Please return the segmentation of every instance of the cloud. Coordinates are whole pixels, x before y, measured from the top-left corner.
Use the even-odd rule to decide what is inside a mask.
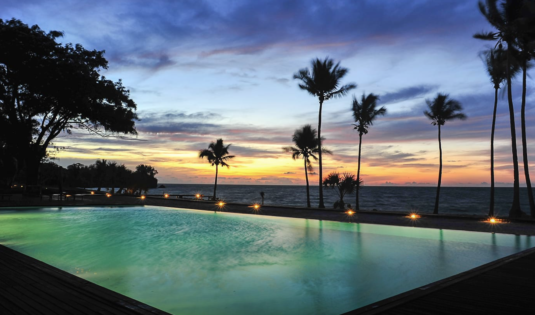
[[[296,174],[296,172],[286,172],[282,174],[288,174],[286,175],[292,174]]]
[[[420,85],[421,86],[408,87],[394,92],[383,94],[385,95],[380,96],[380,103],[385,104],[396,103],[412,99],[423,96],[437,88],[436,86]]]
[[[160,70],[172,67],[193,66],[202,64],[205,60],[224,55],[257,55],[273,50],[301,55],[309,51],[337,51],[337,55],[355,55],[365,45],[391,46],[402,43],[421,46],[454,41],[480,45],[465,33],[488,28],[477,8],[477,2],[461,0],[439,1],[319,1],[298,0],[294,1],[275,0],[202,1],[191,0],[177,1],[151,1],[150,7],[143,1],[130,1],[126,3],[116,1],[96,0],[89,5],[74,1],[66,3],[59,0],[9,1],[3,4],[3,18],[10,18],[18,12],[37,12],[40,20],[66,31],[67,36],[73,36],[92,48],[106,49],[108,60],[121,66]]]

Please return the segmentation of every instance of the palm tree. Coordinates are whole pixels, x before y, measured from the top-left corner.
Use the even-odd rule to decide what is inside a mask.
[[[462,106],[458,101],[451,99],[450,100],[448,95],[439,93],[434,100],[426,100],[427,105],[429,110],[423,113],[432,121],[431,125],[438,125],[438,137],[440,157],[440,162],[438,182],[437,190],[434,209],[434,214],[438,214],[439,200],[442,172],[442,158],[441,135],[441,127],[446,123],[444,122],[457,119],[466,120],[466,115],[462,113]]]
[[[510,127],[511,136],[514,177],[514,185],[513,202],[509,214],[510,217],[518,217],[522,215],[520,204],[519,172],[516,139],[516,134],[511,86],[512,86],[512,74],[510,70],[510,65],[514,62],[513,57],[515,49],[515,41],[518,34],[516,24],[520,11],[519,9],[522,5],[522,1],[514,0],[504,0],[498,9],[498,0],[487,0],[479,2],[479,8],[481,12],[487,20],[497,31],[495,32],[478,33],[473,36],[478,39],[496,41],[496,45],[502,50],[504,42],[506,45],[506,70],[507,92],[509,109]]]
[[[345,195],[353,193],[356,187],[360,186],[360,182],[357,181],[354,174],[346,173],[331,172],[323,181],[323,185],[326,187],[329,186],[333,189],[336,188],[339,199],[334,205],[334,208],[338,208],[343,210],[345,207],[345,203],[343,199]]]
[[[533,31],[535,27],[535,3],[532,1],[523,1],[521,9],[518,13],[519,17],[516,21],[517,35],[517,45],[520,51],[517,59],[521,69],[522,69],[522,88],[521,121],[522,143],[524,170],[531,216],[535,218],[535,204],[529,172],[529,168],[527,148],[527,140],[525,115],[526,101],[527,69],[532,67],[530,61],[535,51],[535,32]]]
[[[235,156],[229,154],[228,149],[231,144],[224,146],[223,139],[217,139],[216,142],[211,142],[207,149],[201,150],[200,149],[199,156],[201,159],[206,157],[208,161],[212,166],[216,166],[215,182],[214,187],[214,191],[213,195],[212,200],[216,200],[217,181],[218,173],[218,165],[229,167],[227,161],[235,157]]]
[[[372,125],[374,120],[378,117],[386,114],[386,108],[382,107],[376,110],[377,102],[380,98],[376,95],[372,94],[367,95],[363,94],[360,103],[354,95],[352,107],[354,120],[355,120],[354,129],[358,130],[359,134],[358,168],[357,175],[357,183],[360,183],[361,150],[362,138],[363,135],[368,133],[368,128]],[[355,210],[359,211],[359,185],[357,184],[356,189],[356,197]]]
[[[294,74],[294,79],[300,79],[299,88],[308,92],[312,95],[318,97],[319,103],[318,130],[319,176],[320,180],[319,185],[319,207],[324,209],[323,188],[321,181],[322,175],[322,162],[321,137],[321,132],[322,110],[323,102],[332,98],[340,97],[346,95],[352,89],[356,88],[356,85],[352,83],[340,86],[341,79],[348,73],[348,69],[341,67],[339,62],[335,64],[333,60],[326,57],[325,60],[316,59],[311,61],[311,71],[307,68],[300,69],[298,72]]]
[[[491,135],[491,190],[490,197],[489,216],[494,216],[495,189],[494,168],[494,144],[495,126],[497,109],[498,99],[498,91],[502,83],[506,80],[507,72],[506,68],[507,66],[507,53],[503,49],[497,48],[488,50],[482,53],[481,56],[486,66],[487,71],[495,90],[493,116],[492,120]],[[516,63],[512,63],[509,70],[513,75],[517,73],[519,69]]]
[[[292,139],[296,146],[283,147],[283,151],[292,153],[293,161],[301,157],[304,161],[306,183],[307,203],[307,207],[311,208],[309,188],[308,172],[313,172],[313,168],[311,158],[316,162],[318,159],[315,154],[319,152],[317,131],[307,124],[299,129],[296,129]],[[333,153],[326,148],[322,148],[322,153],[331,154]]]

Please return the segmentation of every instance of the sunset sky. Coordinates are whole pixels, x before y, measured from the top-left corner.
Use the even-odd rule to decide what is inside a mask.
[[[66,166],[76,162],[90,164],[100,157],[133,167],[141,163],[153,165],[159,171],[158,180],[164,183],[212,183],[215,169],[198,157],[198,151],[219,137],[232,144],[230,152],[236,156],[230,169],[220,170],[220,184],[304,184],[303,162],[294,160],[280,148],[290,145],[293,131],[306,123],[317,127],[318,99],[299,89],[291,76],[301,68],[308,67],[313,58],[331,57],[350,71],[341,83],[357,83],[355,94],[359,99],[363,92],[379,94],[379,105],[387,107],[387,115],[379,118],[363,138],[362,171],[365,185],[436,185],[438,173],[438,151],[437,130],[423,114],[426,98],[432,98],[440,91],[463,103],[468,120],[445,123],[443,130],[444,169],[443,184],[453,186],[471,186],[489,182],[489,145],[494,90],[478,53],[490,44],[471,38],[475,32],[492,30],[479,11],[475,0],[412,0],[324,1],[240,0],[226,1],[56,0],[0,0],[0,19],[17,18],[27,24],[38,24],[44,31],[57,30],[65,32],[62,42],[80,43],[87,49],[105,50],[110,69],[101,73],[112,80],[122,79],[138,106],[137,136],[130,140],[103,138],[79,131],[72,135],[63,134],[54,143],[67,148],[57,155],[59,164]],[[322,133],[326,138],[325,145],[335,153],[324,158],[324,174],[334,170],[357,173],[358,134],[353,130],[351,108],[352,94],[342,98],[328,101],[324,104]],[[497,182],[506,185],[513,181],[507,101],[501,98],[498,111],[496,153]],[[528,78],[528,135],[532,164],[535,159],[535,138],[533,80]],[[514,91],[520,158],[520,81],[516,79]],[[316,174],[311,183],[318,183]]]

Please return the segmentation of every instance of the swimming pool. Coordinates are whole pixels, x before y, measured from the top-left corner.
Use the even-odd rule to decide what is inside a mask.
[[[148,206],[144,207],[74,207],[7,210],[0,211],[0,243],[11,248],[110,289],[171,313],[181,314],[339,314],[458,273],[531,247],[535,245],[533,237],[510,235],[323,221],[201,211]]]

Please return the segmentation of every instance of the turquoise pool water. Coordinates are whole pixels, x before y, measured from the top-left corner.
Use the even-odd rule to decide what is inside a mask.
[[[339,314],[475,267],[533,246],[535,242],[533,237],[457,231],[347,223],[233,214],[158,207],[91,207],[65,208],[0,210],[0,243],[93,282],[174,314]]]

